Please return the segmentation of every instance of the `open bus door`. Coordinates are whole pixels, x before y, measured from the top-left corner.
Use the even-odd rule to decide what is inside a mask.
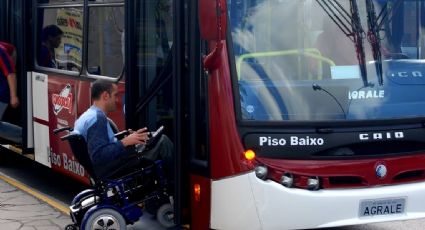
[[[201,68],[202,52],[205,48],[199,37],[197,1],[169,0],[160,1],[154,0],[143,1],[133,0],[127,2],[126,7],[126,88],[125,111],[127,128],[133,129],[147,126],[151,130],[164,126],[166,135],[173,141],[174,145],[174,195],[175,222],[179,226],[189,223],[201,220],[206,218],[198,218],[199,213],[192,213],[190,206],[191,199],[190,178],[194,175],[209,178],[209,162],[207,101],[207,78]],[[202,216],[209,216],[208,208],[203,211]],[[204,191],[205,197],[207,197],[208,191]]]
[[[163,1],[151,0],[143,1],[133,0],[126,3],[126,48],[126,77],[125,113],[127,128],[136,129],[147,126],[149,130],[156,130],[159,126],[164,126],[164,133],[172,140],[174,147],[175,165],[180,165],[181,159],[181,143],[180,139],[182,135],[180,125],[181,115],[180,82],[178,78],[182,76],[182,68],[175,68],[183,63],[181,43],[179,36],[182,32],[178,31],[180,21],[176,15],[175,4],[171,1]],[[175,186],[173,198],[174,202],[176,224],[180,224],[180,198],[181,176],[179,168],[175,168],[174,178]]]
[[[16,63],[16,72],[18,96],[21,104],[15,109],[8,108],[3,117],[3,127],[5,132],[0,132],[0,144],[12,144],[14,146],[20,146],[17,150],[26,152],[26,150],[32,148],[32,126],[27,115],[32,113],[30,104],[28,104],[27,81],[27,73],[30,67],[27,63],[30,63],[29,57],[32,57],[29,41],[25,39],[31,30],[31,26],[28,22],[30,17],[31,9],[31,1],[19,0],[8,0],[0,2],[0,13],[2,16],[0,19],[0,41],[4,41],[12,44],[15,46],[17,55]]]

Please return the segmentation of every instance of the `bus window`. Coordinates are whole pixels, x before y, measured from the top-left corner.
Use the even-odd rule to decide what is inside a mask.
[[[120,2],[124,2],[124,0],[89,0],[90,4],[91,2],[100,3],[113,3]]]
[[[173,24],[172,1],[168,0],[148,0],[146,1],[137,1],[137,9],[136,16],[141,19],[137,23],[138,30],[137,35],[137,63],[139,74],[143,79],[139,82],[144,85],[139,88],[145,89],[167,68],[171,68],[171,47],[173,43]],[[143,94],[143,91],[139,91]]]
[[[94,74],[113,77],[118,77],[121,73],[123,69],[123,62],[124,64],[122,49],[124,45],[122,39],[122,35],[124,32],[124,6],[118,6],[98,7],[89,7],[89,19],[88,48],[88,71],[90,74]]]
[[[421,38],[418,36],[422,34],[419,30],[419,24],[421,16],[423,16],[418,13],[420,12],[418,8],[420,7],[419,2],[411,1],[405,1],[402,9],[403,11],[401,16],[403,17],[403,23],[402,27],[403,32],[400,39],[400,48],[397,52],[401,53],[410,59],[424,59],[418,55],[420,54],[419,50],[420,44],[419,46],[418,42]],[[398,13],[397,16],[400,17],[400,13]],[[391,22],[395,24],[394,20]]]
[[[40,4],[56,4],[73,3],[83,3],[83,0],[38,0],[37,2]]]
[[[141,105],[137,112],[142,119],[136,126],[147,126],[151,129],[164,125],[166,134],[172,139],[173,128],[172,125],[173,114],[172,81],[172,64],[173,22],[172,1],[166,0],[148,0],[144,1],[134,1],[136,17],[135,26],[136,33],[135,38],[136,45],[134,54],[136,66],[137,76],[132,87],[137,88],[135,98],[131,98],[136,101]]]
[[[74,72],[80,72],[82,61],[83,23],[83,11],[82,7],[71,7],[67,8],[39,8],[38,23],[37,58],[37,62],[38,66],[56,69],[66,70]]]
[[[166,84],[161,87],[156,94],[153,95],[152,99],[148,102],[147,107],[145,107],[144,113],[146,116],[146,122],[144,125],[151,129],[155,129],[161,126],[167,127],[163,132],[174,141],[173,134],[173,106],[172,101],[173,99],[171,94],[172,90],[172,81],[168,80]]]

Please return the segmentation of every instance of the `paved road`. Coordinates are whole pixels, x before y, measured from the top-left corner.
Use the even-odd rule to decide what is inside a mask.
[[[0,179],[0,228],[10,230],[20,229],[21,230],[43,230],[63,229],[67,224],[71,223],[69,216],[65,215],[47,204],[10,185]]]
[[[424,230],[425,228],[425,219],[417,219],[419,220],[400,221],[388,222],[372,224],[361,225],[336,228],[327,228],[322,230]]]

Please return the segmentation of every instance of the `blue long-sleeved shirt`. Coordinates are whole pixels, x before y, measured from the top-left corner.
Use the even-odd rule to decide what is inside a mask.
[[[114,163],[119,163],[120,158],[128,154],[122,143],[116,139],[105,114],[101,109],[93,105],[78,118],[74,126],[74,132],[77,132],[83,136],[87,143],[88,151],[94,167],[97,173],[102,174],[108,170],[108,166],[117,165]]]

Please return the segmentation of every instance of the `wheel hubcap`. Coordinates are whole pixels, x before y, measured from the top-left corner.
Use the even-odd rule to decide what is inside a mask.
[[[119,230],[120,228],[119,223],[118,225],[118,220],[114,217],[110,215],[102,215],[98,217],[97,217],[93,223],[92,229],[97,230]]]

